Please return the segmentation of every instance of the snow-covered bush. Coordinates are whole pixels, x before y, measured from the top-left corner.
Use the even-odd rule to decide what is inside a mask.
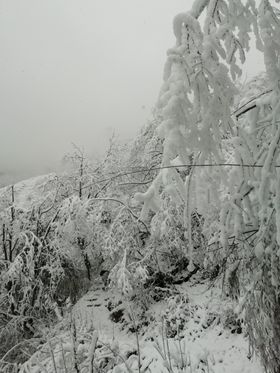
[[[191,312],[189,308],[188,301],[188,297],[181,294],[177,294],[168,298],[168,304],[167,308],[162,316],[165,325],[166,335],[167,338],[172,338],[176,336],[180,338],[189,318],[190,318]]]
[[[158,212],[153,217],[151,221],[151,231],[152,235],[149,243],[154,249],[157,262],[158,270],[165,272],[171,272],[174,276],[177,268],[180,262],[181,264],[178,269],[178,273],[187,268],[187,264],[184,269],[182,263],[186,263],[186,251],[190,244],[190,236],[194,251],[194,263],[197,265],[202,266],[204,258],[205,246],[205,241],[202,230],[203,228],[203,218],[198,212],[194,210],[191,215],[191,236],[188,235],[188,227],[186,227],[184,212],[184,205],[183,201],[174,202],[168,193],[167,196],[163,196],[162,204]]]

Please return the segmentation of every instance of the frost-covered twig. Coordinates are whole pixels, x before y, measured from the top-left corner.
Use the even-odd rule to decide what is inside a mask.
[[[58,373],[57,368],[57,367],[54,354],[53,349],[53,348],[50,341],[48,343],[50,355],[51,355],[52,362],[54,371],[54,373]]]
[[[72,312],[71,314],[71,330],[72,346],[73,354],[74,368],[76,373],[80,373],[79,364],[78,365],[77,347],[76,348],[77,341],[77,332],[75,320],[73,317]]]
[[[92,201],[105,201],[103,202],[109,201],[118,203],[124,206],[127,211],[129,211],[130,214],[145,227],[146,231],[149,232],[149,230],[146,224],[122,201],[115,198],[109,198],[111,197],[105,198],[97,197],[99,198],[91,198]]]
[[[135,331],[136,341],[137,349],[138,367],[138,373],[141,373],[141,356],[140,345],[139,341],[138,328],[136,323],[136,319],[132,308],[130,305],[130,311],[131,317],[133,324],[134,329]]]
[[[97,331],[94,331],[93,333],[91,342],[89,350],[89,373],[94,373],[94,366],[95,352],[97,344],[98,339],[98,335]]]
[[[231,115],[233,115],[237,117],[237,118],[242,115],[246,113],[248,111],[246,106],[255,101],[261,97],[268,94],[269,93],[270,93],[273,91],[270,89],[262,92],[256,96],[255,96],[245,103],[232,112]],[[257,106],[255,104],[252,108]],[[242,109],[246,110],[247,111],[242,111]],[[251,105],[250,107],[251,109]]]

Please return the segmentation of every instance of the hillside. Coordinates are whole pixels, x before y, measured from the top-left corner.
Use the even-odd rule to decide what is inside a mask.
[[[37,176],[17,182],[16,184],[13,184],[14,192],[14,199],[16,204],[18,208],[27,209],[33,204],[37,204],[45,198],[46,198],[46,193],[50,192],[49,188],[50,184],[56,180],[56,176],[53,172],[52,174],[42,175]],[[0,188],[0,200],[7,199],[11,194],[11,185],[10,185]]]
[[[162,85],[151,119],[133,140],[122,143],[112,136],[101,160],[91,159],[84,149],[74,144],[72,151],[63,158],[64,172],[35,177],[0,189],[0,373],[221,373],[280,373],[280,13],[278,0],[192,0],[189,11],[178,13],[173,19],[174,44],[167,52]],[[245,62],[253,41],[263,57],[265,72],[242,84]],[[110,90],[121,96],[121,84],[100,93],[106,111],[115,121],[117,105],[110,105],[107,99]],[[81,117],[72,116],[81,135],[85,130],[84,123],[97,109],[92,105],[90,114],[86,109]],[[51,139],[59,138],[58,130],[53,134],[48,130],[51,122],[44,116],[44,127],[36,127],[36,131],[44,129]],[[128,38],[128,44],[117,44],[118,52],[123,58],[121,47],[139,46],[136,41]],[[133,31],[140,26],[123,10],[125,19],[133,22]],[[107,21],[100,34],[116,29]],[[129,111],[131,104],[126,96],[122,110]],[[132,75],[133,89],[138,92],[140,87]],[[67,124],[63,131],[64,138],[72,131]],[[116,58],[110,44],[109,56]],[[106,67],[107,75],[115,70]],[[73,101],[69,113],[78,103]],[[94,75],[98,71],[93,68],[89,73]],[[94,48],[101,57],[101,49]],[[50,144],[47,153],[53,150]]]
[[[141,292],[131,296],[123,293],[113,286],[109,287],[98,271],[93,276],[86,288],[74,302],[70,292],[64,304],[56,303],[53,319],[45,318],[40,321],[41,326],[32,333],[32,338],[21,342],[30,355],[23,364],[15,363],[15,351],[21,352],[21,346],[16,345],[2,356],[2,372],[18,371],[24,373],[47,372],[89,372],[93,371],[120,372],[124,371],[133,372],[176,372],[211,372],[215,373],[263,372],[257,358],[250,350],[248,336],[241,313],[236,311],[237,304],[222,292],[220,279],[211,280],[204,278],[203,271],[190,276],[190,280],[182,281],[180,285],[176,285],[176,280],[186,277],[186,269],[182,268],[172,276],[145,287],[146,296]],[[20,210],[30,210],[31,205],[41,204],[47,187],[56,177],[55,175],[43,175],[23,181],[14,185],[15,205]],[[1,190],[1,198],[10,191],[8,187]],[[7,333],[7,325],[2,331]],[[12,318],[9,323],[12,329]],[[152,275],[153,282],[157,278]],[[49,187],[48,192],[53,193]]]

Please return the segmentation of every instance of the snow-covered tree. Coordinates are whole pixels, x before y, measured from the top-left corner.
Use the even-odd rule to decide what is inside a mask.
[[[167,52],[167,59],[164,71],[164,80],[157,106],[158,125],[157,132],[163,142],[163,152],[160,172],[146,191],[135,196],[138,201],[143,202],[142,219],[148,218],[149,211],[157,215],[167,193],[175,201],[183,201],[184,228],[189,236],[185,254],[190,261],[189,270],[194,268],[194,247],[192,231],[192,213],[197,211],[204,216],[204,233],[208,240],[208,247],[205,265],[213,258],[213,252],[217,252],[221,262],[230,271],[241,270],[249,287],[246,294],[247,313],[253,310],[258,310],[254,318],[248,318],[253,343],[261,352],[264,363],[271,372],[279,371],[279,347],[277,341],[280,335],[279,307],[280,199],[279,167],[280,117],[279,101],[280,87],[280,25],[279,12],[269,0],[254,1],[229,0],[195,0],[190,11],[178,14],[174,19],[173,29],[177,44]],[[241,76],[242,66],[253,41],[263,54],[266,71],[265,89],[247,102],[235,106],[238,89],[237,78]],[[192,166],[186,175],[180,171]]]

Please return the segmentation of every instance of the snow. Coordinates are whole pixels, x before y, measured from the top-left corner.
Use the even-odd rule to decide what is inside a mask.
[[[187,239],[186,252],[189,262],[188,270],[193,271],[192,213],[196,208],[195,203],[204,192],[201,210],[207,208],[206,198],[215,205],[216,218],[208,230],[214,232],[213,241],[222,244],[221,259],[229,254],[229,238],[232,234],[238,240],[245,231],[245,227],[258,227],[255,241],[250,242],[252,251],[260,262],[267,257],[271,258],[272,284],[277,289],[277,267],[279,251],[274,242],[280,243],[280,177],[274,166],[279,158],[280,130],[277,119],[280,113],[279,86],[280,64],[280,39],[279,22],[275,19],[267,1],[261,1],[259,23],[267,74],[271,84],[268,91],[256,97],[253,82],[249,93],[254,93],[253,97],[233,113],[231,109],[237,91],[234,81],[241,73],[240,64],[244,63],[252,26],[259,41],[253,0],[245,6],[241,0],[226,1],[196,0],[190,11],[178,14],[173,20],[173,29],[177,45],[168,51],[163,84],[156,110],[161,121],[157,133],[163,142],[162,162],[157,177],[144,193],[135,193],[135,200],[143,204],[140,218],[147,221],[161,210],[163,199],[168,195],[179,205],[184,203],[184,235]],[[149,305],[149,309],[139,315],[136,304],[127,299],[133,289],[128,277],[132,275],[127,269],[127,248],[122,246],[123,260],[117,263],[110,275],[122,290],[122,297],[116,291],[103,289],[102,283],[94,283],[91,290],[66,312],[65,317],[58,317],[57,330],[47,344],[51,357],[40,348],[25,365],[31,373],[38,372],[38,360],[48,373],[55,364],[62,366],[62,350],[70,360],[77,354],[84,359],[81,372],[93,371],[93,359],[103,360],[112,354],[122,358],[112,367],[106,366],[108,372],[124,372],[129,365],[129,372],[141,371],[160,372],[211,372],[215,373],[262,372],[258,357],[251,354],[245,328],[234,329],[229,326],[229,315],[242,318],[234,313],[239,305],[221,295],[219,283],[212,288],[200,279],[173,287],[165,298],[159,302]],[[14,186],[14,202],[18,209],[31,209],[34,203],[43,203],[54,191],[55,175],[46,175],[20,182]],[[218,164],[231,157],[239,164],[263,166],[257,170],[241,168],[230,172],[230,177],[222,170],[217,168],[212,174],[207,169],[203,176],[197,168],[193,167],[186,178],[178,173],[175,166],[189,162],[190,154],[192,162]],[[7,272],[7,276],[14,277],[22,272],[23,263],[27,267],[33,278],[34,266],[32,246],[23,260],[21,256],[16,257]],[[62,220],[65,236],[62,240],[68,250],[67,235],[90,230],[85,215],[81,214],[79,230],[71,220]],[[76,197],[77,209],[74,198],[69,199],[62,205],[62,212],[79,211],[80,198]],[[270,138],[254,138],[254,133],[266,123],[271,126]],[[233,150],[224,157],[223,140],[228,138],[229,127],[235,134],[230,139]],[[8,187],[0,190],[0,198],[8,200],[11,206],[11,191]],[[198,18],[208,4],[203,33]],[[253,110],[236,124],[232,117],[234,113],[237,119],[248,109]],[[147,324],[136,333],[135,328],[146,317]],[[276,226],[276,241],[266,234]],[[122,318],[123,313],[134,322],[133,328],[128,328],[128,320]],[[159,228],[163,236],[166,227],[164,219]],[[69,318],[72,334],[68,332],[65,325]],[[114,304],[113,308],[121,317],[113,316],[110,303]],[[232,274],[240,263],[236,263],[231,268]],[[254,270],[252,278],[262,274]],[[168,326],[175,334],[168,334]],[[255,190],[249,197],[252,185]],[[29,248],[29,236],[25,244]],[[267,106],[272,107],[267,115]]]
[[[46,190],[48,184],[50,184],[56,180],[56,175],[53,173],[50,174],[42,175],[30,178],[19,182],[14,185],[14,192],[15,202],[18,208],[25,209],[29,209],[32,205],[44,200],[47,196],[49,192],[48,189]],[[0,199],[4,199],[11,195],[11,186],[7,186],[0,189]]]
[[[163,334],[162,318],[168,314],[168,310],[172,309],[172,299],[165,299],[150,306],[146,313],[153,316],[153,320],[143,333],[139,332],[140,359],[141,371],[158,372],[168,372],[168,364],[172,365],[172,372],[201,373],[207,371],[213,373],[264,373],[256,356],[251,356],[248,341],[244,334],[233,334],[229,329],[225,328],[223,318],[227,311],[233,309],[234,305],[230,300],[221,297],[221,290],[218,286],[209,288],[209,283],[197,280],[176,286],[176,292],[181,299],[188,299],[186,306],[190,313],[191,317],[186,316],[183,335],[181,333],[181,339],[176,338],[166,338]],[[114,291],[102,289],[102,283],[95,280],[93,288],[76,303],[71,312],[77,331],[78,340],[84,340],[86,335],[90,336],[88,347],[83,344],[78,346],[77,352],[96,359],[101,359],[108,355],[103,347],[100,352],[95,350],[100,341],[112,350],[117,352],[122,358],[117,366],[107,371],[115,373],[127,371],[126,366],[128,366],[131,372],[138,372],[137,337],[134,333],[127,331],[122,323],[115,323],[111,320],[107,302],[122,303],[119,307],[124,308],[128,311],[132,305]],[[64,353],[71,353],[72,349],[68,336],[62,331],[57,337],[63,343]],[[56,360],[59,361],[59,345],[54,346]],[[182,314],[180,307],[181,302],[174,306],[178,315]],[[47,360],[40,365],[50,366]],[[35,365],[30,372],[37,372]]]
[[[85,296],[81,298],[73,308],[72,314],[76,324],[80,332],[87,332],[93,329],[98,332],[99,339],[105,342],[116,340],[118,341],[124,354],[130,347],[129,336],[124,332],[118,329],[114,323],[110,319],[110,313],[106,307],[109,301],[117,303],[123,298],[118,294],[116,294],[110,290],[104,291],[102,288],[103,283],[99,282],[94,290],[90,290]]]
[[[192,12],[188,12],[184,13],[180,13],[174,17],[173,24],[173,31],[177,41],[177,45],[178,45],[182,44],[183,28],[189,27],[195,34],[201,38],[202,38],[201,28],[199,23],[196,19],[191,13]]]
[[[142,370],[146,368],[152,372],[167,372],[167,361],[163,354],[164,344],[168,343],[174,373],[180,372],[180,355],[186,364],[185,372],[203,372],[207,369],[214,373],[263,373],[258,357],[251,357],[249,353],[249,344],[245,334],[232,334],[230,330],[224,327],[222,319],[227,311],[236,307],[230,301],[221,297],[221,289],[217,286],[211,289],[207,288],[209,284],[202,281],[196,281],[176,286],[176,290],[184,297],[188,297],[188,307],[191,311],[191,317],[186,317],[182,339],[169,338],[162,341],[162,318],[169,313],[170,301],[166,298],[160,302],[151,304],[146,312],[149,320],[154,319],[139,337],[140,349],[140,359]],[[125,362],[131,367],[132,372],[138,371],[138,356],[134,354],[128,357],[130,353],[137,350],[136,335],[128,331],[122,323],[116,323],[112,321],[108,307],[109,302],[116,304],[123,302],[119,307],[129,311],[134,305],[126,300],[121,295],[110,289],[104,290],[102,282],[98,279],[92,285],[92,289],[79,300],[72,308],[71,314],[76,326],[79,341],[88,340],[87,344],[77,342],[77,353],[83,356],[88,356],[86,362],[91,361],[90,356],[97,354],[94,358],[102,359],[110,353],[106,348],[100,349],[99,341],[109,346],[125,358]],[[44,175],[21,182],[15,185],[15,200],[23,208],[30,206],[30,200],[40,202],[47,183],[55,180],[55,175]],[[51,341],[57,364],[61,366],[60,343],[62,343],[64,352],[69,358],[73,353],[73,347],[69,333],[64,325],[66,316],[58,318],[57,331]],[[29,370],[22,367],[20,372],[34,373],[42,371],[38,364],[38,357],[42,366],[46,366],[47,372],[52,372],[52,364],[48,354],[38,351],[25,365]],[[166,171],[165,176],[166,185],[174,188],[171,183],[174,176]],[[125,364],[120,362],[111,372],[123,372]],[[259,258],[263,254],[263,248],[256,246],[256,254]],[[180,316],[182,310],[178,307],[173,310],[173,314]],[[222,220],[226,226],[226,215],[227,209],[225,205]],[[216,319],[209,325],[207,324],[212,315],[216,315]],[[5,188],[0,191],[1,195],[8,192],[10,188]],[[176,159],[177,164],[180,164],[180,160]],[[56,313],[59,317],[59,309]]]
[[[209,1],[210,0],[197,0],[193,2],[192,8],[190,12],[193,16],[193,17],[198,18],[206,6],[208,5]]]

